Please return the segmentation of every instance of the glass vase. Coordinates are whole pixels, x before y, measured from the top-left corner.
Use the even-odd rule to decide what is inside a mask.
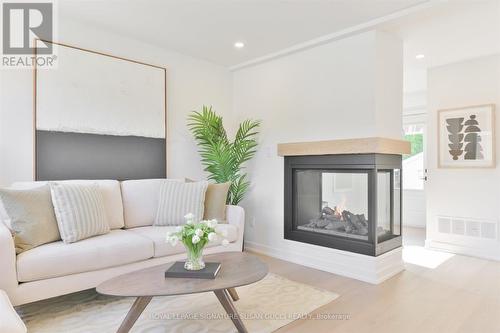
[[[204,268],[205,268],[205,264],[203,260],[203,248],[197,248],[186,246],[185,245],[187,252],[187,259],[183,267],[187,270],[200,270]]]

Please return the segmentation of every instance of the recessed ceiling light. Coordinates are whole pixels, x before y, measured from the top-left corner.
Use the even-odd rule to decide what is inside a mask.
[[[243,42],[239,41],[234,43],[234,47],[240,49],[244,47],[245,45]]]
[[[423,54],[418,54],[414,57],[418,60],[421,60],[425,58],[425,55]]]

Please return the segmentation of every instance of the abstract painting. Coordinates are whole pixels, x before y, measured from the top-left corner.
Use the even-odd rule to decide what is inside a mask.
[[[35,69],[34,82],[34,129],[35,143],[34,170],[36,180],[88,179],[117,179],[166,178],[166,70],[162,67],[86,49],[59,43],[51,42],[57,50],[58,58],[58,67],[53,69]]]
[[[495,137],[494,132],[495,128],[494,105],[481,105],[454,109],[438,110],[438,123],[439,153],[438,160],[440,168],[495,167]]]

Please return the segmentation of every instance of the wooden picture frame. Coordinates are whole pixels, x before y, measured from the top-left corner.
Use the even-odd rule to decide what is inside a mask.
[[[110,89],[115,93],[121,89],[124,97],[123,105],[125,103],[124,112],[127,107],[126,98],[132,98],[139,103],[141,102],[137,96],[140,96],[140,91],[136,91],[136,96],[129,93],[136,87],[127,87],[126,82],[134,82],[136,79],[145,81],[154,75],[154,81],[150,84],[154,88],[146,91],[154,91],[154,95],[159,99],[154,101],[156,115],[161,115],[163,119],[163,130],[159,127],[155,128],[156,137],[146,135],[144,136],[133,134],[121,133],[117,135],[106,133],[98,133],[96,134],[109,139],[114,139],[114,142],[121,142],[116,152],[110,151],[109,158],[109,162],[106,161],[106,151],[101,151],[94,156],[99,155],[100,160],[91,162],[96,164],[96,169],[94,173],[86,172],[84,167],[79,173],[68,174],[68,170],[64,170],[59,173],[53,173],[49,180],[54,180],[74,178],[87,179],[103,179],[108,178],[120,180],[142,178],[167,178],[167,95],[166,91],[167,85],[166,68],[161,66],[106,53],[48,40],[36,39],[34,42],[36,46],[41,42],[45,44],[50,43],[61,50],[65,50],[67,56],[72,55],[79,60],[84,59],[87,57],[96,63],[101,60],[103,64],[112,64],[113,69],[114,66],[123,68],[127,70],[125,74],[114,72],[106,77],[113,77],[115,73],[117,78],[117,82],[122,83],[125,87]],[[47,172],[40,173],[39,157],[42,157],[39,151],[41,138],[40,134],[41,130],[37,130],[41,111],[40,102],[40,89],[47,89],[42,91],[45,95],[45,100],[48,100],[47,96],[51,94],[47,92],[48,88],[41,85],[40,76],[43,75],[47,76],[46,72],[40,73],[42,71],[58,70],[58,68],[54,69],[38,69],[35,62],[33,69],[33,166],[33,176],[34,180],[47,180]],[[151,156],[161,156],[160,160],[163,162],[161,166],[158,165],[158,160],[154,162],[155,164],[139,161],[133,161],[133,165],[129,166],[129,171],[125,170],[127,166],[127,158],[124,152],[124,145],[126,149],[127,142],[132,142],[132,147],[131,151],[136,152],[141,151],[136,147],[141,147],[141,145],[146,145],[150,142],[155,142],[156,138],[165,142],[156,142],[156,149],[144,149]],[[116,160],[116,153],[121,150],[121,156],[122,168],[115,166],[113,170],[113,165]],[[65,68],[77,68],[86,64],[83,60],[69,66],[67,63]],[[113,103],[121,100],[110,94],[109,98],[106,101]],[[135,74],[139,73],[137,78],[130,75],[125,79],[121,79],[120,75],[128,75],[129,72]],[[134,117],[145,117],[148,115],[141,115],[137,113],[140,111],[137,107],[134,112]],[[89,134],[90,137],[96,133],[93,132],[84,132],[83,130],[77,134]],[[134,142],[134,138],[143,138],[147,142]],[[104,77],[104,76],[95,78],[97,86]],[[54,153],[59,162],[65,158]],[[115,113],[121,109],[117,102]],[[75,156],[74,153],[68,155],[68,160]],[[46,154],[48,148],[44,146],[43,154]],[[147,156],[145,152],[141,155],[137,153],[141,158]],[[34,51],[35,58],[37,53],[37,47],[35,46]],[[83,94],[87,93],[86,89],[82,89]],[[157,126],[162,122],[154,121]],[[99,164],[103,173],[98,171]],[[59,55],[57,61],[61,61],[61,55]],[[143,77],[139,74],[143,72],[146,73]],[[148,103],[143,103],[147,106],[150,101],[145,99]],[[133,124],[132,118],[128,123]],[[114,122],[108,120],[109,125]],[[116,139],[123,137],[123,141]],[[93,154],[87,153],[91,158]],[[80,68],[80,71],[85,71],[85,69]],[[157,149],[161,146],[161,152]],[[76,87],[73,92],[77,91]],[[158,87],[161,91],[156,90]],[[67,132],[75,134],[75,132]],[[129,141],[125,142],[125,138]],[[155,73],[158,69],[158,74]],[[149,108],[145,107],[146,111]],[[67,169],[71,168],[68,165]],[[154,151],[156,154],[152,155]]]
[[[495,106],[494,104],[483,104],[464,107],[444,109],[438,110],[437,115],[438,168],[496,168]]]

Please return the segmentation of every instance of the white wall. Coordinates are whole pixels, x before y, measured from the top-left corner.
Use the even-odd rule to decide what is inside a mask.
[[[497,105],[497,113],[500,105],[500,55],[479,58],[468,61],[430,69],[428,73],[428,133],[427,158],[428,162],[427,203],[427,240],[429,245],[447,248],[446,244],[436,244],[440,242],[453,245],[448,248],[458,252],[500,259],[500,243],[496,241],[491,241],[441,234],[437,232],[437,216],[447,216],[496,221],[498,222],[500,214],[500,171],[498,167],[491,169],[437,169],[437,110],[441,109],[492,103]],[[496,150],[497,159],[500,155],[500,136],[497,132]],[[500,129],[500,119],[497,115],[496,126],[496,132]]]
[[[370,31],[365,33],[320,46],[252,67],[234,72],[233,100],[235,119],[240,120],[247,118],[261,119],[260,148],[248,168],[253,186],[242,204],[246,210],[247,218],[246,238],[248,247],[266,249],[270,254],[283,253],[292,261],[296,252],[319,258],[319,252],[325,260],[325,253],[335,253],[327,249],[285,240],[283,236],[284,223],[283,210],[283,158],[277,156],[276,147],[278,143],[378,136],[401,138],[402,92],[402,47],[401,42],[379,32]],[[330,263],[331,269],[335,271],[335,263]]]
[[[232,85],[232,74],[224,67],[169,51],[93,28],[62,20],[59,20],[59,32],[58,41],[77,46],[167,67],[167,115],[168,129],[167,133],[168,145],[168,175],[175,178],[184,176],[196,179],[204,177],[195,145],[186,127],[186,117],[189,111],[200,108],[204,104],[211,105],[226,118],[229,126],[231,125],[230,116]],[[0,70],[0,186],[8,185],[14,181],[32,180],[32,72],[28,70]]]

